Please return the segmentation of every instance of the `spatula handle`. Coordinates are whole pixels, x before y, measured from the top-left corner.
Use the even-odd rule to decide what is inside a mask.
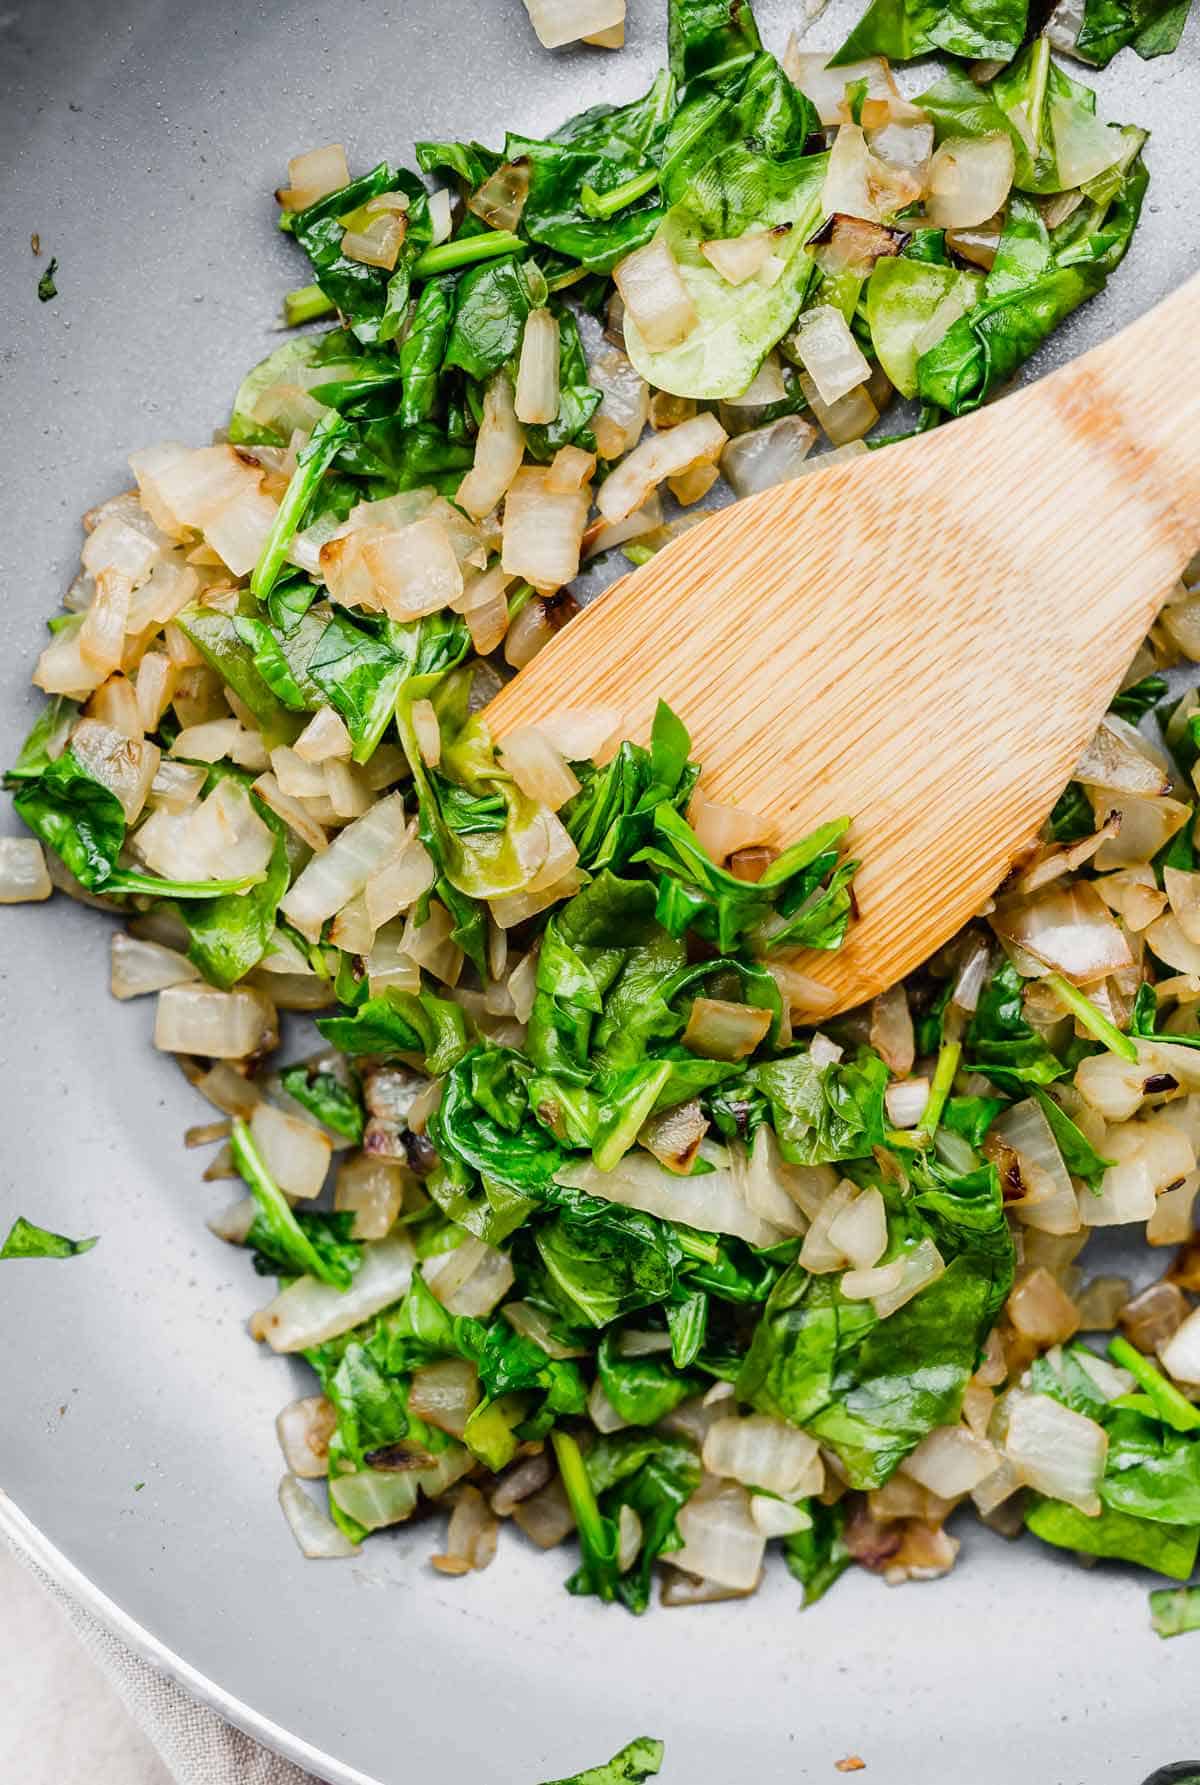
[[[1199,273],[1136,322],[1047,380],[1044,385],[1056,386],[1056,406],[1078,433],[1081,448],[1112,453],[1123,465],[1132,484],[1142,485],[1149,504],[1157,507],[1181,541],[1181,562],[1200,545],[1200,277]]]

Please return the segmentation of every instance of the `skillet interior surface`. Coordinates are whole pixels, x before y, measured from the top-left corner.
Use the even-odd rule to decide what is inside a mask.
[[[486,1575],[454,1582],[429,1570],[430,1530],[378,1537],[350,1564],[303,1563],[276,1507],[275,1412],[310,1383],[304,1368],[255,1351],[242,1324],[265,1293],[244,1259],[204,1230],[228,1187],[203,1185],[179,1138],[199,1106],[170,1061],[151,1050],[152,1001],[121,1007],[107,997],[106,919],[59,899],[0,917],[1,1227],[18,1212],[60,1231],[103,1237],[79,1264],[5,1268],[0,1291],[0,1485],[36,1529],[43,1562],[235,1720],[337,1781],[492,1780],[522,1785],[594,1764],[640,1732],[667,1739],[666,1779],[712,1785],[738,1776],[766,1785],[828,1776],[840,1755],[862,1754],[877,1785],[1134,1782],[1200,1744],[1189,1644],[1161,1645],[1148,1628],[1145,1575],[1081,1567],[1029,1540],[1014,1546],[972,1527],[956,1572],[934,1586],[893,1593],[857,1572],[809,1615],[780,1564],[755,1601],[637,1619],[564,1594],[565,1552],[543,1557],[511,1533]],[[201,443],[224,419],[240,376],[273,346],[280,294],[306,277],[300,257],[274,228],[270,195],[293,151],[345,140],[353,169],[410,157],[414,135],[499,139],[506,124],[540,134],[585,104],[634,97],[666,55],[659,0],[634,0],[626,51],[540,51],[518,0],[207,1],[11,2],[0,16],[1,380],[7,453],[0,493],[0,759],[10,762],[35,709],[27,674],[78,556],[82,510],[127,485],[126,453],[166,437]],[[1134,318],[1200,263],[1194,148],[1200,38],[1195,21],[1174,58],[1146,64],[1127,52],[1094,79],[1104,114],[1152,127],[1150,201],[1129,257],[1104,294],[1072,319],[1033,368],[1042,371]],[[57,302],[38,303],[32,230],[60,261]],[[837,0],[809,35],[812,48],[836,44],[860,6]],[[765,0],[757,8],[766,43],[780,51],[797,8]]]

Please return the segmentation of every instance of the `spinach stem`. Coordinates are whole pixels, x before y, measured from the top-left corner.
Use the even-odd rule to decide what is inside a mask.
[[[585,183],[582,188],[580,201],[582,209],[587,216],[597,220],[606,220],[617,212],[659,186],[659,169],[651,168],[602,193],[598,193],[590,184]]]
[[[284,300],[284,326],[291,328],[333,314],[337,307],[325,294],[317,284],[309,284],[286,294]]]
[[[957,1071],[961,1056],[961,1043],[957,1041],[944,1041],[941,1046],[935,1071],[928,1098],[917,1129],[913,1133],[919,1145],[931,1145],[933,1140]]]
[[[317,421],[307,444],[299,452],[296,466],[250,580],[250,590],[261,602],[269,595],[282,568],[289,543],[299,527],[322,476],[351,432],[349,425],[336,410],[330,410]]]
[[[508,231],[493,231],[485,234],[461,237],[426,250],[417,260],[412,269],[413,278],[426,279],[440,273],[479,261],[522,250],[528,245],[519,237]]]
[[[1164,1422],[1180,1433],[1200,1429],[1200,1411],[1140,1352],[1124,1336],[1116,1335],[1109,1341],[1108,1352],[1113,1361],[1131,1374],[1153,1402]]]
[[[1043,981],[1063,1006],[1072,1013],[1090,1034],[1110,1051],[1131,1062],[1136,1062],[1138,1055],[1134,1040],[1116,1028],[1094,1003],[1060,973],[1052,971]]]

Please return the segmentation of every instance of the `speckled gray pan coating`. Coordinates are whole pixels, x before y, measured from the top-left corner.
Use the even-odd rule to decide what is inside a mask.
[[[495,1565],[478,1579],[450,1580],[428,1569],[433,1530],[383,1535],[348,1564],[304,1564],[276,1507],[275,1411],[307,1384],[304,1369],[255,1350],[243,1326],[266,1287],[203,1226],[229,1187],[203,1185],[180,1134],[203,1114],[170,1061],[150,1051],[151,1001],[120,1007],[107,997],[106,918],[58,901],[0,912],[0,1227],[15,1213],[103,1243],[77,1263],[6,1265],[0,1283],[0,1486],[41,1535],[42,1555],[127,1632],[248,1727],[337,1781],[525,1785],[596,1763],[638,1732],[667,1739],[667,1785],[790,1785],[829,1778],[839,1756],[861,1753],[871,1785],[1136,1785],[1156,1764],[1200,1753],[1196,1642],[1159,1643],[1148,1630],[1144,1576],[1076,1565],[1045,1549],[968,1530],[962,1564],[942,1583],[892,1592],[858,1572],[809,1615],[780,1564],[754,1602],[633,1618],[562,1592],[566,1552],[543,1557],[508,1532]],[[342,138],[354,167],[408,157],[414,135],[498,137],[505,124],[537,132],[588,102],[633,97],[663,56],[660,0],[634,0],[628,50],[541,52],[518,0],[124,0],[9,0],[0,7],[0,461],[0,760],[9,761],[34,709],[27,672],[79,552],[81,511],[127,484],[127,451],[166,437],[201,442],[224,418],[239,376],[271,347],[281,291],[305,278],[299,257],[274,227],[270,194],[291,151]],[[1151,196],[1131,253],[1106,293],[1069,323],[1036,370],[1105,336],[1200,264],[1200,35],[1194,25],[1179,55],[1145,65],[1128,52],[1095,80],[1106,115],[1153,126]],[[40,305],[29,236],[59,257],[59,300]],[[837,42],[857,7],[837,0],[812,34],[814,47]],[[780,48],[796,8],[767,0],[758,9],[768,43]]]

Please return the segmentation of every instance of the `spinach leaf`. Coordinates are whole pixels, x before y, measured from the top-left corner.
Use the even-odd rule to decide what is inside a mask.
[[[582,789],[563,808],[560,816],[579,851],[580,866],[591,873],[623,867],[650,837],[659,805],[668,804],[678,811],[688,804],[699,770],[688,762],[690,740],[685,728],[665,703],[658,703],[649,749],[626,740],[602,769],[591,763],[576,765]]]
[[[1009,1081],[1043,1086],[1063,1076],[1067,1069],[1024,1019],[1022,1005],[1022,980],[1006,957],[995,969],[983,990],[964,1041],[964,1054],[977,1071],[1002,1083]]]
[[[369,760],[392,719],[407,665],[387,639],[358,625],[343,613],[335,613],[324,629],[307,663],[307,673],[342,717],[353,741],[352,760],[361,763]]]
[[[414,175],[382,163],[370,173],[318,201],[294,217],[290,230],[311,260],[317,284],[345,318],[356,337],[365,344],[393,339],[402,318],[413,261],[431,237],[425,188]],[[392,191],[405,193],[409,200],[405,239],[395,273],[348,258],[342,252],[342,238],[349,220],[372,198]]]
[[[1104,67],[1123,48],[1130,45],[1145,59],[1171,53],[1177,46],[1190,11],[1190,0],[1085,0],[1077,32],[1070,46],[1070,53],[1093,66]]]
[[[349,1084],[330,1071],[300,1063],[283,1070],[280,1076],[283,1089],[298,1103],[328,1128],[350,1140],[355,1145],[361,1145],[365,1123],[365,1114],[356,1076]]]
[[[777,160],[744,143],[736,143],[706,162],[667,213],[658,232],[674,258],[697,313],[697,323],[677,347],[650,349],[630,315],[625,318],[626,351],[638,371],[656,388],[701,400],[738,396],[749,386],[764,357],[791,325],[809,290],[814,263],[806,244],[821,219],[821,195],[827,157],[796,155]],[[788,227],[777,239],[776,254],[783,264],[776,282],[730,286],[700,251],[703,241],[737,235],[751,225],[757,228]]]
[[[473,464],[474,450],[471,441],[454,438],[444,429],[427,421],[405,426],[398,415],[356,424],[350,438],[339,448],[337,466],[354,476],[377,480],[381,494],[431,486],[447,497],[454,496],[465,472]]]
[[[949,298],[960,304],[963,313],[973,308],[983,282],[980,274],[902,256],[885,256],[876,261],[867,286],[867,314],[873,347],[888,377],[903,397],[916,397],[918,385],[918,341],[937,309]]]
[[[109,895],[137,894],[176,899],[214,899],[226,894],[243,892],[256,883],[258,876],[202,882],[172,881],[120,867],[116,864],[127,834],[124,811],[116,796],[89,775],[69,746],[35,776],[21,775],[13,808],[39,839],[54,850],[79,882],[90,891]]]
[[[1167,695],[1168,689],[1165,679],[1160,675],[1152,673],[1121,690],[1112,700],[1109,710],[1135,725]]]
[[[653,1426],[687,1398],[703,1392],[707,1383],[701,1378],[680,1373],[659,1354],[627,1357],[620,1352],[617,1335],[610,1331],[605,1334],[597,1353],[597,1374],[608,1399],[626,1425]]]
[[[963,58],[1008,61],[1020,47],[1026,31],[1028,0],[917,0],[874,0],[829,64],[836,66],[879,55],[891,61],[903,61],[939,50]]]
[[[1069,843],[1079,841],[1093,833],[1095,828],[1095,820],[1091,803],[1080,784],[1072,780],[1055,803],[1050,815],[1050,825],[1055,841]]]
[[[436,405],[442,363],[448,340],[454,305],[453,280],[445,276],[427,281],[420,292],[409,328],[400,348],[400,370],[402,378],[402,396],[396,419],[400,428],[407,429],[430,420]]]
[[[627,1785],[638,1785],[659,1772],[664,1750],[662,1742],[643,1736],[630,1742],[606,1763],[565,1779],[546,1782],[546,1785]]]
[[[67,1258],[90,1251],[98,1242],[97,1236],[75,1241],[34,1224],[19,1216],[13,1223],[0,1249],[0,1261],[21,1258]]]
[[[583,1459],[589,1484],[606,1526],[616,1526],[622,1507],[627,1506],[637,1515],[642,1533],[637,1559],[623,1574],[609,1568],[605,1552],[598,1554],[584,1544],[584,1562],[568,1583],[568,1591],[578,1595],[594,1594],[607,1601],[618,1597],[631,1612],[642,1613],[649,1603],[653,1564],[657,1558],[682,1547],[675,1518],[698,1485],[701,1472],[697,1453],[686,1442],[657,1434],[620,1432],[599,1439]]]
[[[344,1234],[339,1232],[334,1246],[317,1244],[311,1231],[307,1232],[270,1173],[245,1121],[235,1116],[231,1130],[231,1142],[235,1164],[258,1206],[255,1227],[251,1228],[250,1243],[295,1274],[306,1274],[340,1289],[348,1288],[361,1257],[361,1246],[348,1239],[349,1223]]]
[[[288,888],[293,863],[291,834],[282,820],[251,791],[251,805],[274,834],[272,853],[264,878],[244,893],[225,895],[174,909],[188,932],[187,956],[210,983],[227,991],[265,956],[274,933],[278,905]]]
[[[1037,1083],[1029,1087],[1046,1117],[1068,1170],[1072,1175],[1082,1178],[1092,1190],[1098,1191],[1106,1169],[1116,1162],[1098,1155],[1077,1125],[1048,1093]]]
[[[730,80],[761,48],[761,42],[752,10],[745,0],[668,0],[668,52],[671,72],[681,86],[701,78],[715,84]]]
[[[5,772],[3,780],[5,788],[12,789],[21,781],[38,779],[67,743],[79,712],[77,704],[60,694],[46,700],[26,737],[11,768]]]
[[[819,1500],[810,1500],[806,1505],[811,1522],[809,1528],[792,1534],[784,1541],[784,1553],[788,1568],[804,1589],[804,1607],[808,1608],[822,1598],[850,1564],[852,1559],[843,1536],[846,1519],[844,1503],[824,1506]]]
[[[207,663],[253,714],[268,750],[282,744],[292,744],[305,723],[269,683],[256,662],[257,635],[253,628],[246,637],[239,630],[238,620],[256,620],[259,611],[257,603],[250,596],[242,596],[237,614],[230,614],[221,609],[197,605],[185,608],[175,621]]]
[[[516,256],[507,256],[475,266],[462,276],[456,287],[454,313],[444,363],[445,367],[458,367],[475,379],[484,380],[518,352],[526,318],[545,296],[544,283],[535,269],[526,268]]]
[[[628,1208],[557,1187],[543,1193],[543,1200],[558,1202],[561,1211],[536,1227],[534,1238],[552,1296],[572,1325],[600,1328],[633,1311],[669,1299],[673,1293],[684,1254],[677,1234],[665,1223]]]
[[[450,1071],[467,1051],[466,1021],[461,1005],[425,990],[415,994],[388,987],[377,997],[369,997],[346,1015],[316,1019],[318,1029],[326,1040],[349,1056],[415,1054],[422,1056],[428,1071],[435,1076]]]
[[[1137,1518],[1162,1523],[1200,1526],[1200,1442],[1163,1426],[1157,1418],[1147,1418],[1135,1411],[1119,1408],[1104,1421],[1110,1441],[1100,1496],[1105,1505]]]
[[[884,1100],[889,1075],[882,1061],[868,1049],[861,1049],[854,1060],[819,1067],[805,1051],[755,1065],[746,1073],[746,1082],[765,1097],[784,1159],[800,1165],[870,1156],[873,1147],[883,1143],[886,1122]]]
[[[1025,1512],[1025,1526],[1044,1542],[1088,1555],[1128,1561],[1180,1580],[1186,1580],[1193,1572],[1200,1535],[1200,1527],[1148,1521],[1107,1505],[1093,1518],[1064,1503],[1050,1499],[1035,1498]]]
[[[1176,1589],[1155,1589],[1149,1595],[1152,1628],[1161,1638],[1169,1638],[1200,1628],[1200,1587],[1185,1587]]]
[[[474,142],[433,141],[423,140],[414,144],[418,164],[425,173],[448,172],[456,176],[466,188],[473,189],[482,184],[501,164],[503,156]]]

